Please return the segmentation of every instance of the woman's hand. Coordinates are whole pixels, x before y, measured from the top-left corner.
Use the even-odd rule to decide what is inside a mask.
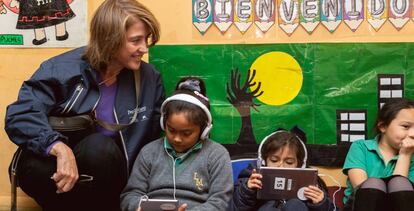
[[[55,181],[57,189],[56,193],[62,193],[70,191],[73,188],[79,177],[78,172],[75,156],[74,155],[72,149],[62,142],[57,142],[52,148],[49,154],[56,156],[57,167],[56,171],[51,178]]]
[[[256,169],[253,169],[251,176],[250,176],[248,181],[247,183],[247,187],[250,189],[261,189],[262,187],[262,181],[261,183],[262,176],[261,174],[256,172]]]
[[[304,193],[305,197],[311,200],[313,204],[317,204],[321,202],[324,198],[324,193],[319,187],[310,185],[306,189],[305,187]]]

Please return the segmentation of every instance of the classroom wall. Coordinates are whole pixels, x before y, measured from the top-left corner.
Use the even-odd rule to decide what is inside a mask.
[[[396,31],[388,21],[377,33],[368,26],[368,22],[364,20],[360,27],[356,32],[352,32],[345,24],[341,24],[335,33],[331,34],[327,30],[320,26],[310,35],[301,28],[298,28],[290,37],[281,31],[279,27],[273,26],[268,32],[264,34],[259,31],[257,27],[253,26],[243,35],[233,26],[223,35],[213,26],[209,29],[205,35],[201,35],[192,25],[191,10],[191,1],[175,0],[164,1],[144,0],[140,1],[146,5],[154,12],[161,24],[162,34],[160,44],[172,45],[177,44],[224,44],[275,43],[338,42],[414,42],[414,37],[412,33],[414,30],[414,24],[411,20],[401,31]],[[41,62],[48,58],[66,51],[71,50],[66,48],[45,49],[38,48],[34,49],[0,49],[0,117],[4,118],[6,106],[16,100],[17,94],[21,84],[25,80],[30,77]],[[0,210],[8,210],[10,202],[10,186],[7,171],[10,160],[16,148],[14,144],[10,142],[4,130],[0,130]],[[339,169],[331,168],[321,168],[322,172],[333,176],[339,180],[343,186],[345,179]],[[24,195],[23,193],[19,192],[19,203],[25,206],[18,209],[31,208],[36,207],[35,203]],[[88,1],[88,22],[97,7],[104,1],[96,0],[94,1]],[[0,121],[0,127],[4,129],[4,121]],[[329,186],[335,184],[328,180],[327,182]]]

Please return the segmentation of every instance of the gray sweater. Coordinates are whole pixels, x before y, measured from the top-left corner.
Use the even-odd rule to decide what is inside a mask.
[[[186,211],[194,210],[201,211],[215,211],[226,210],[233,191],[232,169],[229,155],[226,149],[221,145],[210,140],[202,141],[202,147],[191,152],[181,160],[178,158],[174,159],[167,151],[164,147],[164,139],[161,138],[146,145],[139,154],[135,163],[127,184],[121,195],[121,210],[136,211],[140,202],[142,196],[146,195],[150,198],[161,199],[174,199],[174,194],[180,205],[184,203],[188,204]],[[175,174],[175,191],[174,188],[174,172]]]

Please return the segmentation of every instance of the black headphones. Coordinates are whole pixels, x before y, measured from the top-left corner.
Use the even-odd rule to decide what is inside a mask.
[[[210,112],[206,105],[203,104],[200,100],[190,94],[180,93],[171,96],[164,101],[161,106],[161,112],[160,125],[163,130],[165,130],[165,106],[168,102],[173,101],[182,101],[190,103],[197,106],[203,110],[207,116],[208,120],[206,127],[205,127],[201,133],[200,138],[200,139],[204,140],[208,138],[209,133],[213,127],[212,122],[212,117]],[[195,91],[194,93],[198,96],[202,97],[208,101],[208,99],[199,93]]]
[[[302,140],[299,136],[299,135],[303,136],[304,134],[304,133],[301,129],[296,126],[292,128],[291,131],[288,131],[284,129],[279,129],[267,136],[263,139],[259,146],[258,151],[257,165],[258,167],[267,165],[266,164],[264,159],[263,159],[261,151],[263,146],[268,140],[270,137],[278,133],[285,132],[290,132],[295,135],[295,136],[299,141],[304,150],[304,156],[303,163],[301,167],[302,168],[306,168],[307,162],[307,151],[305,143]],[[298,135],[296,132],[296,131],[299,133]]]

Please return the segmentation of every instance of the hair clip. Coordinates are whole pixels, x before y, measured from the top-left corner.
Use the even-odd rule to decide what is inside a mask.
[[[209,99],[199,92],[198,91],[194,91],[194,95],[195,94],[199,97],[200,97],[208,102],[209,102]]]
[[[189,79],[187,80],[182,82],[178,85],[178,89],[188,89],[186,90],[201,92],[200,83],[200,81],[193,79]]]

